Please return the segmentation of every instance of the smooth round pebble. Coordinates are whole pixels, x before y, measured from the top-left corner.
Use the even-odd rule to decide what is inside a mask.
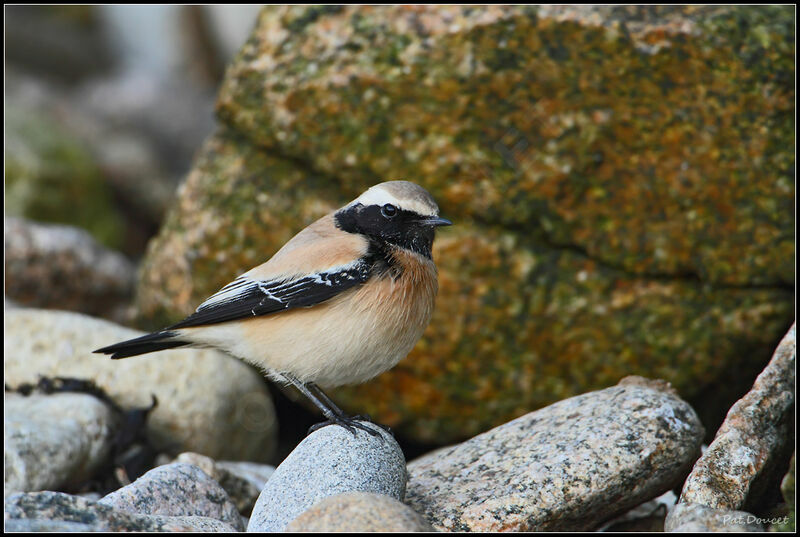
[[[346,492],[359,491],[386,495],[401,501],[404,497],[407,478],[405,460],[402,451],[393,437],[375,424],[360,422],[380,433],[380,438],[358,429],[355,436],[343,427],[334,425],[323,427],[305,438],[276,469],[262,491],[252,512],[247,531],[284,531],[289,523],[317,502],[327,497]]]
[[[48,395],[36,394],[25,396],[6,392],[4,399],[4,493],[44,490],[79,484],[83,480],[91,478],[94,471],[106,461],[117,429],[117,418],[110,407],[92,395],[73,393],[61,393]]]
[[[434,532],[433,527],[418,514],[406,505],[388,496],[365,492],[348,492],[325,498],[293,520],[286,528],[286,532]]]

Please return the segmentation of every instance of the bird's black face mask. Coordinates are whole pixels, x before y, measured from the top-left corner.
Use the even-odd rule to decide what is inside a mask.
[[[363,234],[373,241],[382,245],[387,244],[396,246],[420,254],[432,260],[432,246],[435,234],[435,227],[443,225],[450,225],[449,221],[438,217],[424,216],[415,212],[398,208],[391,204],[366,206],[358,204],[338,212],[335,216],[335,220],[338,227],[346,232]]]

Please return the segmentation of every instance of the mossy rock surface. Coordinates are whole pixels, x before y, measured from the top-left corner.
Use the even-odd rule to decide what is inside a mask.
[[[123,238],[122,220],[115,210],[111,193],[98,166],[87,147],[73,137],[55,118],[29,108],[10,106],[6,112],[5,208],[6,214],[43,222],[67,224],[86,229],[97,240],[106,246],[116,248],[121,246]]]
[[[701,416],[718,418],[750,385],[793,318],[794,253],[793,12],[790,8],[444,7],[295,7],[268,7],[228,73],[217,103],[223,127],[203,148],[159,237],[151,245],[141,275],[138,299],[141,321],[155,328],[189,313],[207,296],[245,270],[265,260],[301,228],[381,180],[409,179],[429,188],[454,226],[439,233],[433,254],[440,269],[440,290],[432,324],[410,356],[391,371],[363,386],[339,389],[332,395],[348,410],[367,414],[418,441],[445,443],[469,436],[551,402],[613,384],[628,374],[667,379],[687,398],[702,402]]]
[[[574,247],[599,260],[640,275],[681,275],[726,284],[794,284],[794,11],[792,7],[488,7],[301,7],[264,9],[253,33],[230,69],[218,101],[219,115],[258,145],[301,160],[338,178],[350,196],[387,177],[423,181],[449,215],[514,229],[537,230],[552,243]]]

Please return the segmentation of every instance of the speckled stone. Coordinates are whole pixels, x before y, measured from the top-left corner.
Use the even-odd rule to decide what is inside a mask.
[[[407,475],[404,456],[399,446],[392,436],[376,425],[366,425],[381,433],[380,439],[362,431],[357,431],[356,437],[341,426],[326,426],[306,437],[275,470],[260,495],[249,520],[247,531],[283,531],[292,520],[319,501],[327,497],[346,492],[359,491],[386,495],[402,501],[406,489]]]
[[[91,478],[94,471],[105,462],[117,429],[117,417],[107,405],[91,395],[69,393],[46,395],[33,394],[27,397],[11,393],[4,393],[4,495],[16,492],[45,490],[78,485],[83,481]]]
[[[243,531],[244,525],[241,516],[236,524],[224,522],[214,518],[202,516],[157,516],[152,518],[159,520],[163,520],[168,523],[176,526],[183,525],[192,531],[203,532],[222,532],[226,533],[239,532]]]
[[[595,530],[599,532],[627,532],[636,531],[663,532],[665,520],[668,513],[675,505],[677,501],[677,496],[674,491],[670,490],[658,497],[637,506],[618,517],[605,523]]]
[[[667,379],[714,429],[737,398],[746,391],[794,317],[794,107],[794,24],[790,7],[672,6],[481,7],[477,6],[278,6],[265,9],[241,54],[230,67],[218,101],[222,127],[201,150],[158,237],[151,243],[142,266],[136,300],[141,325],[157,329],[192,312],[200,302],[239,274],[264,261],[306,225],[381,180],[408,179],[428,188],[454,226],[439,233],[433,253],[439,269],[440,289],[431,325],[412,353],[393,370],[361,386],[339,388],[331,395],[347,412],[368,414],[408,439],[440,444],[460,441],[547,404],[614,384],[627,373]]]
[[[126,512],[148,515],[177,516],[200,516],[215,519],[230,525],[240,531],[244,530],[239,513],[228,495],[220,485],[199,468],[191,464],[173,463],[154,468],[130,484],[103,497],[98,503]]]
[[[5,260],[5,293],[21,305],[77,311],[123,321],[132,298],[135,276],[135,266],[121,254],[111,251],[100,245],[87,231],[69,226],[40,224],[23,219],[6,217],[5,222],[4,244]]]
[[[195,531],[206,531],[229,532],[238,531],[235,527],[217,520],[200,516],[153,516],[129,513],[93,501],[59,492],[46,491],[42,492],[14,494],[6,498],[4,505],[4,521],[13,527],[28,528],[19,531],[48,531],[48,527],[54,529],[62,522],[75,523],[91,527],[93,531],[115,531],[165,532],[172,531],[186,532]]]
[[[422,179],[453,217],[469,217],[510,228],[523,226],[555,243],[586,251],[593,259],[640,274],[691,275],[716,283],[793,283],[793,211],[793,10],[788,6],[556,6],[351,6],[276,6],[263,10],[242,51],[227,71],[217,104],[222,121],[259,145],[336,178],[353,195],[379,178]]]
[[[667,383],[630,376],[617,386],[571,398],[519,418],[460,444],[417,459],[408,465],[409,481],[406,502],[440,531],[579,531],[593,529],[631,508],[659,495],[680,483],[699,454],[703,428],[692,408],[678,397]]]
[[[174,462],[190,464],[196,466],[222,486],[236,506],[240,514],[249,515],[260,493],[274,469],[274,467],[252,463],[242,463],[238,466],[235,462],[231,463],[217,462],[211,458],[195,453],[188,452],[180,454]],[[254,475],[256,470],[261,470],[260,474]],[[270,470],[265,472],[265,467]],[[244,467],[240,465],[250,465]]]
[[[92,380],[125,409],[150,407],[154,394],[159,404],[147,417],[147,435],[156,448],[166,451],[193,451],[220,458],[262,461],[272,456],[277,440],[277,424],[270,395],[261,375],[242,362],[216,351],[195,349],[178,349],[116,361],[91,352],[100,347],[141,335],[141,333],[115,324],[76,313],[30,309],[14,309],[5,311],[4,363],[5,383],[11,387],[38,382],[39,376],[76,378]]]
[[[795,400],[796,333],[794,323],[775,351],[773,358],[755,382],[752,389],[732,407],[713,441],[695,465],[683,487],[680,501],[726,510],[750,509],[756,505],[766,487],[771,483],[776,484],[784,474],[793,444],[792,423]]]
[[[216,461],[217,467],[250,482],[260,491],[275,471],[275,467],[271,465],[242,461]]]
[[[101,527],[75,522],[34,519],[10,519],[4,521],[4,532],[91,532],[104,531]]]
[[[433,527],[418,514],[406,505],[389,496],[364,492],[349,492],[328,497],[318,502],[292,521],[285,529],[289,532],[434,532]]]
[[[764,526],[758,522],[759,518],[749,512],[723,509],[717,509],[693,503],[679,503],[667,516],[664,528],[666,532],[698,532],[702,533],[715,532],[764,532]]]

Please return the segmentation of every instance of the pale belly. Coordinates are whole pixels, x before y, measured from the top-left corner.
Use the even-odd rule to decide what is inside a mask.
[[[302,308],[245,320],[187,329],[180,332],[193,342],[218,348],[259,367],[270,373],[290,373],[304,382],[314,382],[324,387],[362,383],[393,367],[410,352],[421,336],[430,320],[436,288],[432,287],[402,287],[403,282],[386,281],[383,289],[365,288],[352,291],[359,296],[341,296],[312,308]]]

